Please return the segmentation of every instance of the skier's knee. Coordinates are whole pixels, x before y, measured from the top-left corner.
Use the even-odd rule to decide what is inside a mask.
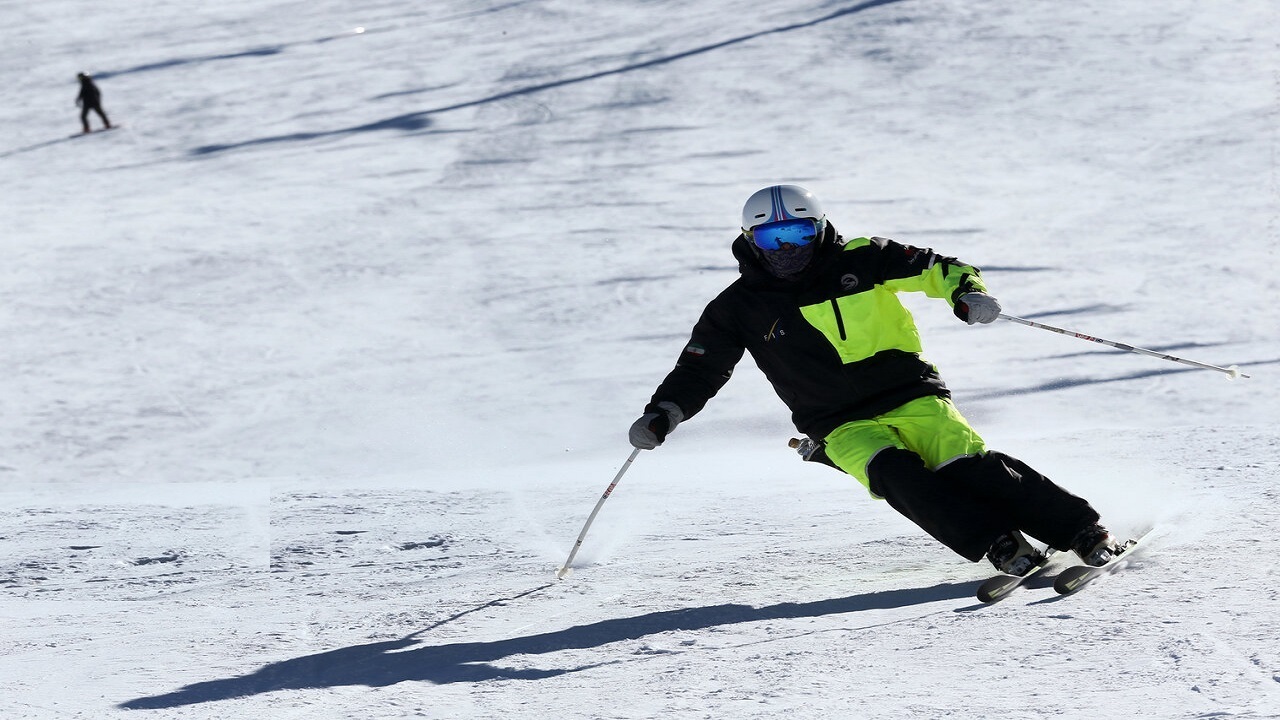
[[[889,497],[888,484],[898,485],[915,482],[932,475],[920,457],[912,451],[890,447],[878,452],[867,465],[867,473],[871,492],[880,497]]]

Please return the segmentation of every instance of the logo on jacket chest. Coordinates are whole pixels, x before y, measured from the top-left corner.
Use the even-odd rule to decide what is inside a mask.
[[[781,324],[781,318],[777,318],[772,324],[768,330],[763,336],[764,341],[767,342],[777,339],[786,335],[786,331]]]
[[[859,280],[856,274],[850,273],[845,273],[840,278],[840,285],[844,291],[851,291],[857,288],[859,284]]]

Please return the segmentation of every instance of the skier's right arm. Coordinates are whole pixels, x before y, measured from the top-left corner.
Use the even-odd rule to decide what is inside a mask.
[[[730,378],[734,367],[744,354],[744,345],[727,329],[727,324],[718,316],[714,301],[695,325],[690,338],[673,369],[658,387],[640,418],[631,426],[629,437],[632,446],[643,449],[652,449],[662,444],[666,437],[680,422],[697,414]]]

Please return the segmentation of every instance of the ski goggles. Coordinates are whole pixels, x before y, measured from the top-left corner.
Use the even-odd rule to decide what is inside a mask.
[[[804,246],[816,241],[818,232],[818,222],[809,218],[801,218],[761,224],[748,231],[747,235],[758,248],[767,251],[775,251],[788,246],[794,248]]]

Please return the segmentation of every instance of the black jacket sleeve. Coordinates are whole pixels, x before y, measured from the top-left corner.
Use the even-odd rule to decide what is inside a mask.
[[[682,352],[674,368],[657,388],[644,412],[660,412],[656,406],[662,402],[673,402],[682,410],[686,419],[700,411],[731,377],[733,369],[744,354],[745,347],[732,328],[732,324],[720,310],[720,297],[710,303],[694,327],[689,341]]]

